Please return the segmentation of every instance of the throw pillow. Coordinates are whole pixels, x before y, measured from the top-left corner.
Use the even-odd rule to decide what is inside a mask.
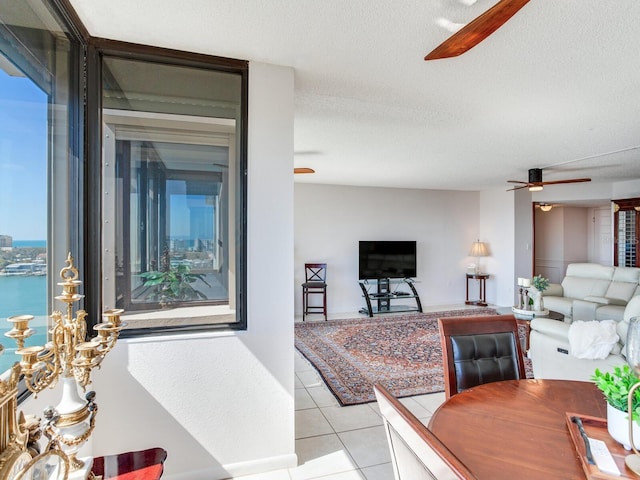
[[[603,359],[607,357],[620,339],[616,332],[616,322],[613,320],[604,320],[602,321],[574,321],[570,326],[568,336],[570,347],[570,352],[574,357],[582,359]]]

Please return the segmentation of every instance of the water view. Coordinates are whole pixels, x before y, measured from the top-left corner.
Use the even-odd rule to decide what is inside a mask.
[[[38,332],[25,341],[25,345],[43,345],[46,341],[46,323],[48,315],[46,301],[46,276],[19,275],[21,276],[0,276],[0,343],[6,348],[0,359],[0,373],[11,367],[20,358],[14,354],[16,345],[14,340],[3,335],[11,329],[11,325],[7,322],[7,318],[14,315],[25,314],[35,315],[35,319],[29,325]]]

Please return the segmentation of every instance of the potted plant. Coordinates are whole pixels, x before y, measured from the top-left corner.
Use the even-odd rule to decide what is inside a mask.
[[[532,278],[531,284],[534,287],[539,291],[542,292],[547,289],[549,285],[549,281],[547,278],[540,276],[542,275],[537,275]]]
[[[623,445],[625,449],[630,450],[628,414],[628,394],[633,385],[640,381],[627,364],[620,366],[614,367],[613,372],[602,372],[597,368],[592,378],[597,388],[604,394],[607,405],[607,422],[609,435]],[[640,388],[634,392],[632,404],[633,436],[635,447],[640,449]]]
[[[544,311],[544,306],[542,296],[542,294],[546,289],[549,285],[549,280],[541,275],[535,275],[531,280],[531,286],[528,292],[530,296],[530,302],[533,306],[533,311]]]
[[[139,274],[144,280],[143,286],[148,287],[154,287],[151,292],[146,298],[152,300],[158,301],[162,306],[167,306],[175,302],[185,301],[199,299],[207,299],[206,295],[194,288],[193,283],[200,279],[206,285],[210,287],[202,274],[195,274],[190,272],[190,266],[183,264],[179,264],[170,266],[163,271],[150,271]]]

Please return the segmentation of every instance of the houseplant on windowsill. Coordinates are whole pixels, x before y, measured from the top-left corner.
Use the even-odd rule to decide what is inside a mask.
[[[206,295],[194,288],[193,285],[197,280],[201,280],[204,284],[210,287],[210,284],[206,282],[204,275],[191,273],[189,265],[180,264],[166,268],[162,271],[150,271],[139,274],[144,280],[143,286],[148,287],[154,287],[150,294],[146,298],[150,300],[154,300],[159,302],[161,306],[166,307],[176,302],[200,299],[207,299]]]
[[[628,410],[628,395],[631,387],[640,380],[627,364],[613,368],[613,372],[602,372],[597,368],[592,378],[597,388],[604,394],[607,405],[607,421],[608,431],[611,437],[623,445],[625,449],[630,450]],[[633,432],[633,437],[636,448],[640,448],[640,388],[634,392],[632,404]]]

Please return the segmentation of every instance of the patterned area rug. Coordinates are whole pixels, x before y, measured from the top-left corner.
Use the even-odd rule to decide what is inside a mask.
[[[489,308],[478,308],[437,312],[408,314],[395,316],[295,323],[295,347],[311,362],[340,403],[344,406],[370,402],[375,400],[372,388],[373,383],[381,383],[397,397],[402,397],[444,391],[443,361],[437,322],[437,317],[494,314],[496,310]],[[522,327],[520,333],[525,334]]]

